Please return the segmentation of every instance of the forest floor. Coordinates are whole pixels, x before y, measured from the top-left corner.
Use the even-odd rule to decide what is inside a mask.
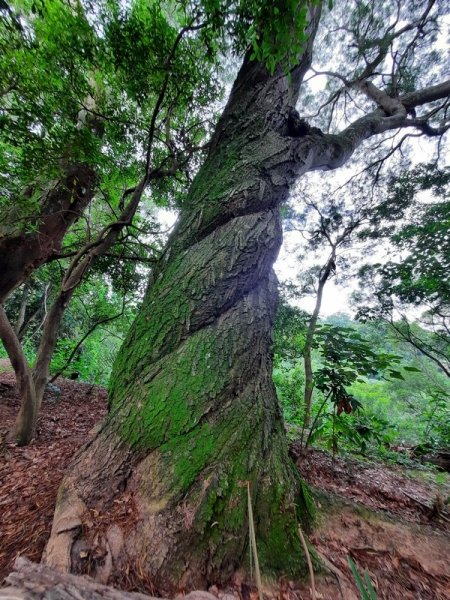
[[[333,460],[327,453],[315,450],[297,461],[300,472],[313,488],[317,505],[318,521],[310,539],[328,571],[317,580],[317,598],[323,600],[355,600],[359,598],[347,561],[348,555],[353,558],[360,572],[367,569],[380,600],[450,600],[450,536],[448,515],[438,516],[440,500],[450,490],[436,484],[434,475],[422,470],[412,474],[401,468],[349,458]],[[6,442],[0,443],[0,583],[11,570],[16,556],[23,555],[38,562],[50,531],[56,495],[64,471],[72,456],[89,437],[89,431],[106,413],[106,391],[100,387],[68,380],[58,380],[61,396],[48,393],[44,400],[38,427],[38,436],[28,447],[20,448]],[[13,422],[19,406],[12,375],[5,362],[0,361],[0,440]],[[278,600],[305,600],[311,598],[308,585],[283,581],[264,586],[267,597]],[[237,579],[227,593],[245,600],[257,600],[256,589]],[[224,600],[223,591],[211,588],[211,592]]]
[[[61,395],[46,393],[38,425],[38,435],[27,447],[20,447],[4,442],[0,444],[0,583],[11,570],[16,557],[21,554],[34,561],[39,561],[50,532],[57,491],[65,469],[74,453],[86,442],[93,426],[106,415],[106,391],[99,387],[64,379],[56,381],[61,390]],[[4,440],[6,434],[13,424],[19,405],[15,387],[15,378],[13,373],[2,371],[0,375],[0,439]]]

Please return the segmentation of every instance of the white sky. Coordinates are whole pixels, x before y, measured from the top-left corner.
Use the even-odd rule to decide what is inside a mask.
[[[282,246],[277,260],[274,266],[279,282],[295,280],[304,268],[312,265],[310,264],[300,264],[293,249],[293,245],[298,244],[300,235],[295,232],[285,233]],[[345,312],[351,315],[355,312],[350,305],[349,296],[355,288],[355,285],[349,287],[337,286],[332,279],[325,285],[321,311],[321,316],[327,316],[339,312]],[[294,303],[299,307],[311,313],[315,303],[315,298],[312,296],[305,297]]]

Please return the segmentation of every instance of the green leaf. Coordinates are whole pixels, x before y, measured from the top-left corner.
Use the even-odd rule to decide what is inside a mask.
[[[367,571],[364,571],[364,577],[371,600],[377,600],[377,597],[371,581]]]
[[[348,562],[354,576],[356,584],[361,595],[361,600],[377,600],[376,594],[369,577],[367,571],[364,572],[364,578],[366,585],[364,583],[358,571],[354,562],[350,556],[348,558]]]
[[[389,376],[395,379],[404,380],[404,378],[402,374],[398,371],[389,371]]]

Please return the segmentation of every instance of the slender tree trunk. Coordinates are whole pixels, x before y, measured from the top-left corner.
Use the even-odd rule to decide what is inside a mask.
[[[312,398],[314,386],[314,380],[312,366],[312,346],[322,303],[324,288],[333,270],[335,262],[335,248],[332,253],[323,270],[320,276],[317,290],[315,306],[309,322],[303,354],[304,358],[305,379],[304,398],[303,431],[309,428],[311,419]]]
[[[44,310],[44,320],[45,318],[47,297],[50,289],[50,284],[46,284],[43,290],[42,296],[40,298],[37,305],[29,316],[25,320],[21,327],[19,332],[15,331],[18,333],[18,338],[21,343],[34,320],[37,318],[42,309]],[[43,320],[32,335],[31,333],[31,339],[35,336],[38,330],[42,327]]]
[[[271,333],[277,298],[276,280],[272,267],[282,241],[278,206],[286,199],[295,174],[289,118],[298,86],[311,58],[307,51],[300,66],[292,75],[294,88],[289,89],[288,79],[279,72],[272,76],[259,64],[245,60],[212,141],[208,158],[196,178],[176,228],[155,271],[142,308],[115,363],[110,392],[110,414],[97,437],[75,459],[60,491],[51,535],[44,561],[63,570],[84,571],[79,549],[86,547],[91,571],[106,579],[107,575],[96,560],[101,545],[116,570],[135,564],[163,591],[170,588],[203,586],[226,579],[245,562],[248,530],[246,483],[250,481],[260,562],[265,573],[305,574],[306,566],[297,527],[299,517],[308,522],[308,504],[297,470],[288,456],[283,422],[272,379]],[[101,529],[84,527],[90,511],[107,518],[111,526]],[[115,513],[115,507],[132,502],[130,520],[124,527]],[[308,168],[309,145],[305,143],[304,168]]]
[[[9,322],[3,307],[0,305],[1,310],[0,319],[0,336],[10,359],[16,376],[16,383],[21,404],[14,426],[10,434],[11,439],[16,440],[19,445],[27,445],[33,438],[36,431],[37,420],[48,379],[48,370],[51,358],[56,344],[59,325],[68,300],[64,294],[60,294],[57,298],[44,320],[44,327],[38,352],[35,368],[31,370],[24,355],[18,335]],[[47,288],[44,293],[44,299],[47,292]]]
[[[36,362],[33,371],[33,379],[35,388],[36,404],[35,412],[37,417],[39,413],[48,379],[50,363],[56,346],[59,328],[65,310],[75,290],[73,287],[72,289],[67,291],[60,290],[45,318],[44,325],[39,346],[36,357]]]
[[[32,271],[52,258],[60,249],[63,238],[67,230],[82,213],[93,197],[95,180],[95,175],[91,167],[81,164],[69,168],[64,180],[60,181],[42,198],[40,214],[35,219],[36,228],[28,232],[17,232],[13,223],[10,233],[0,237],[0,302],[3,303],[10,293],[28,277]],[[37,396],[30,370],[23,353],[18,336],[10,324],[2,307],[3,315],[0,335],[15,372],[18,390],[21,401],[21,407],[11,436],[21,445],[29,443],[34,436],[39,408],[47,381],[42,385],[43,377],[39,377],[39,397]],[[44,295],[44,304],[48,289],[46,288]]]
[[[15,326],[15,332],[20,342],[21,339],[21,332],[24,326],[25,322],[25,318],[28,301],[29,291],[29,285],[25,284],[22,292],[22,296],[17,319]]]
[[[36,400],[31,371],[16,334],[8,319],[3,306],[0,304],[0,337],[5,347],[16,375],[16,384],[19,395],[22,399],[21,407],[17,417],[15,427],[12,436],[19,445],[25,445],[30,441],[34,433]]]

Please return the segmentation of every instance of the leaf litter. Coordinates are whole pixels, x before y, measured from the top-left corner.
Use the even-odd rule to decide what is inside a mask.
[[[450,539],[447,521],[433,514],[433,498],[440,491],[437,485],[408,477],[401,469],[393,469],[381,464],[366,463],[353,459],[331,458],[327,453],[313,450],[296,461],[301,474],[314,490],[319,520],[309,538],[326,568],[317,581],[317,597],[323,600],[355,600],[359,598],[348,563],[349,555],[354,560],[360,573],[367,570],[380,600],[450,600]],[[0,446],[0,583],[11,570],[16,556],[23,555],[34,561],[39,561],[50,532],[58,486],[72,457],[90,437],[92,428],[107,414],[107,393],[102,387],[61,379],[57,383],[61,390],[60,396],[50,393],[45,396],[38,425],[38,435],[28,447],[20,448],[4,441]],[[2,440],[13,423],[19,407],[13,373],[1,372],[0,377],[0,435]],[[284,578],[276,582],[266,580],[263,587],[265,600],[304,600],[312,598],[308,582],[294,582]],[[257,600],[257,587],[244,576],[238,572],[228,589],[209,588],[215,597],[225,599]],[[152,592],[130,584],[132,591]]]
[[[107,399],[106,392],[102,387],[61,379],[57,383],[61,390],[60,396],[46,392],[37,426],[37,437],[25,448],[4,441],[0,446],[0,583],[11,570],[16,557],[21,554],[34,561],[39,561],[50,533],[57,491],[65,470],[73,454],[88,440],[89,432],[97,422],[106,415]],[[0,373],[0,436],[3,441],[14,422],[19,407],[19,402],[15,388],[15,379],[13,373]]]

